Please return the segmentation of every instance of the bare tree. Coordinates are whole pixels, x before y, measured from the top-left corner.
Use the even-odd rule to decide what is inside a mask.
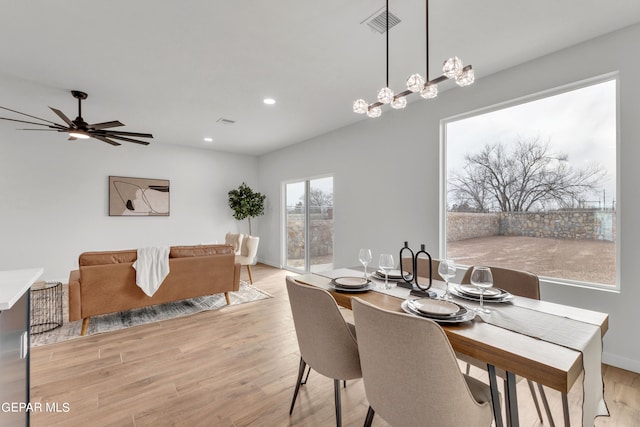
[[[333,205],[333,196],[331,193],[327,193],[320,189],[316,188],[311,188],[309,191],[309,202],[310,206],[319,207],[327,207]],[[304,196],[301,196],[301,199],[304,199]]]
[[[466,154],[463,171],[454,173],[449,180],[450,193],[457,206],[466,206],[476,211],[530,211],[546,209],[552,207],[573,207],[588,194],[595,191],[605,173],[600,166],[593,164],[581,169],[574,168],[567,162],[568,158],[566,154],[550,152],[549,143],[541,143],[537,137],[529,140],[518,140],[507,149],[503,143],[487,144],[478,154]]]

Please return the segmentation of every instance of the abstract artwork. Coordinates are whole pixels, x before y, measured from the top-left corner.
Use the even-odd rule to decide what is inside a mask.
[[[109,216],[169,216],[169,188],[170,190],[169,180],[125,177],[113,176],[109,176]]]

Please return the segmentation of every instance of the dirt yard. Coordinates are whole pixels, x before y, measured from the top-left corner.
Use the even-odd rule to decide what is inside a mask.
[[[484,264],[492,266],[526,270],[542,276],[560,277],[573,280],[605,284],[615,285],[615,262],[616,252],[615,243],[610,242],[587,240],[570,240],[546,238],[495,236],[490,237],[471,239],[448,243],[448,257],[454,259],[456,263],[467,265],[479,265]]]

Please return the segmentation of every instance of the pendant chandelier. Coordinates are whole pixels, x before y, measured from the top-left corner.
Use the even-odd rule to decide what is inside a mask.
[[[396,94],[389,87],[389,1],[386,0],[386,86],[377,93],[377,101],[371,104],[360,98],[353,103],[353,112],[366,115],[372,118],[379,117],[382,112],[381,105],[390,104],[393,109],[401,109],[407,106],[406,96],[418,92],[424,99],[431,99],[436,97],[438,93],[438,84],[449,79],[454,79],[459,86],[468,86],[474,82],[474,72],[471,65],[464,66],[461,60],[457,57],[448,58],[443,64],[443,75],[429,81],[429,13],[428,0],[426,0],[426,73],[425,78],[417,73],[411,75],[406,82],[407,89],[400,93]]]

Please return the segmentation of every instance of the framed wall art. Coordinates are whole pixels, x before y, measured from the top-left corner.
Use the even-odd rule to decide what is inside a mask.
[[[109,216],[169,216],[170,198],[170,180],[112,176],[109,176]]]

